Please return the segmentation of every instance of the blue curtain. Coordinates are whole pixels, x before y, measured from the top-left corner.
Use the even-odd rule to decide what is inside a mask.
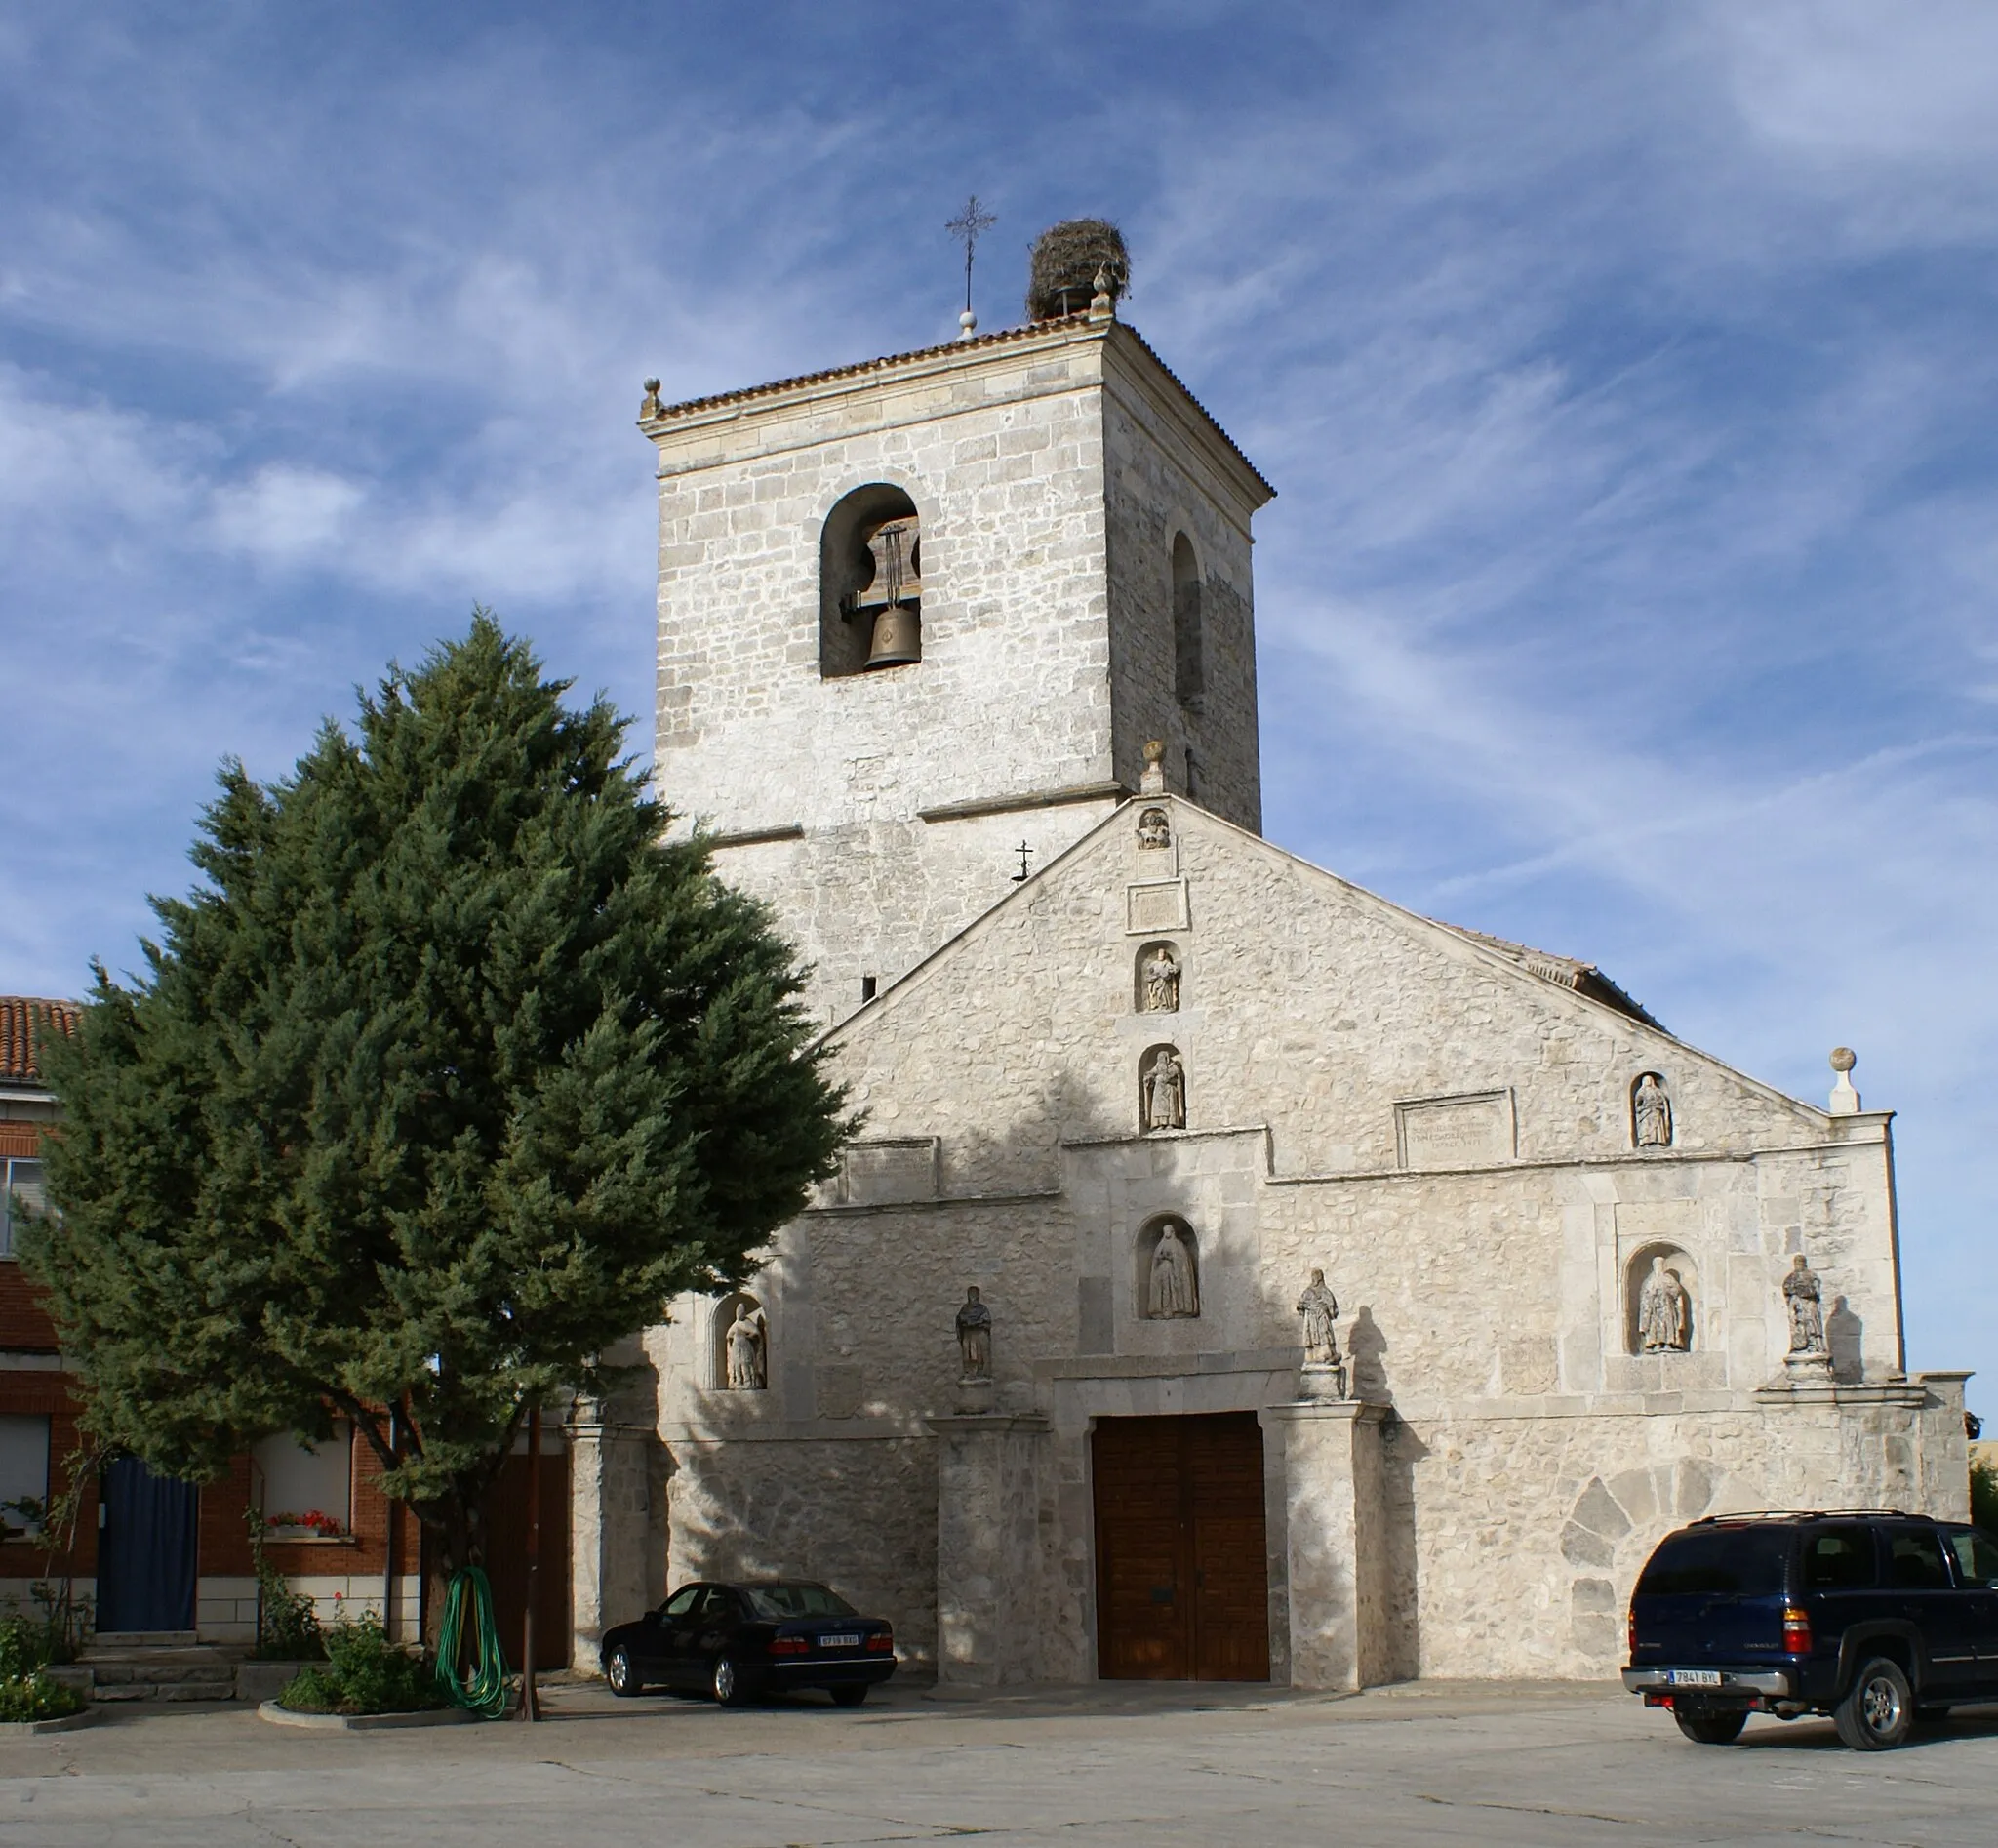
[[[102,1476],[104,1518],[100,1534],[97,1625],[100,1631],[187,1631],[195,1628],[198,1489],[193,1484],[154,1474],[140,1459],[126,1457],[107,1464]]]

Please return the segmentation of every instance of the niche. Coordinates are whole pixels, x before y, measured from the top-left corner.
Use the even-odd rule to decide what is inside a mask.
[[[820,676],[842,677],[915,663],[921,657],[922,550],[920,521],[915,503],[903,488],[879,482],[853,490],[838,502],[826,516],[820,539]]]
[[[1197,559],[1189,538],[1182,532],[1175,535],[1172,550],[1173,623],[1176,693],[1180,705],[1198,711],[1204,695],[1203,584]]]
[[[1138,952],[1134,964],[1134,1006],[1137,1013],[1179,1011],[1183,963],[1173,943],[1161,940],[1145,944]]]
[[[1624,1311],[1626,1351],[1639,1356],[1691,1351],[1697,1344],[1698,1298],[1698,1266],[1682,1247],[1665,1243],[1650,1243],[1633,1253],[1625,1266]]]
[[[1138,1236],[1134,1300],[1142,1320],[1169,1320],[1196,1318],[1200,1313],[1199,1240],[1187,1221],[1176,1215],[1162,1215],[1146,1223]]]
[[[1186,1128],[1185,1067],[1175,1047],[1166,1043],[1148,1048],[1138,1063],[1139,1123],[1142,1134]]]
[[[717,1389],[759,1390],[768,1387],[769,1323],[761,1304],[753,1295],[738,1291],[723,1298],[714,1308],[711,1324],[711,1380]]]

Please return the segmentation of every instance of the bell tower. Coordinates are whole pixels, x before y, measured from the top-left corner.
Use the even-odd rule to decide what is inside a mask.
[[[937,347],[667,407],[650,386],[639,424],[657,450],[659,493],[656,785],[682,829],[708,828],[722,876],[768,901],[815,972],[808,1004],[821,1022],[841,1020],[957,933],[1138,788],[1146,740],[1163,740],[1169,785],[1242,826],[1260,829],[1250,523],[1274,491],[1099,291],[1091,309]]]

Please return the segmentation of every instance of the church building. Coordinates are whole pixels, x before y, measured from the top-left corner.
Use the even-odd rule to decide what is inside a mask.
[[[1962,1373],[1905,1373],[1889,1112],[1862,1109],[1841,1051],[1828,1105],[1787,1097],[1677,1039],[1595,967],[1416,915],[1261,839],[1251,522],[1273,489],[1119,312],[1114,276],[1094,288],[1011,331],[674,406],[645,399],[659,490],[657,786],[685,826],[709,830],[720,876],[767,900],[813,972],[809,999],[863,1124],[841,1168],[739,1294],[680,1301],[641,1341],[640,1384],[571,1430],[576,1652],[690,1578],[804,1574],[892,1621],[905,1661],[962,1684],[1183,1676],[1341,1689],[1411,1676],[1610,1676],[1635,1573],[1664,1531],[1719,1509],[1887,1506],[1967,1515]]]

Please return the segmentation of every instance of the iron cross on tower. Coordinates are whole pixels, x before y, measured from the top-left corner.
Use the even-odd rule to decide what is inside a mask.
[[[984,211],[976,193],[971,194],[962,213],[945,225],[946,232],[965,246],[965,308],[960,317],[961,338],[970,339],[976,330],[977,319],[972,306],[972,276],[976,244],[979,236],[997,222],[996,215]]]

